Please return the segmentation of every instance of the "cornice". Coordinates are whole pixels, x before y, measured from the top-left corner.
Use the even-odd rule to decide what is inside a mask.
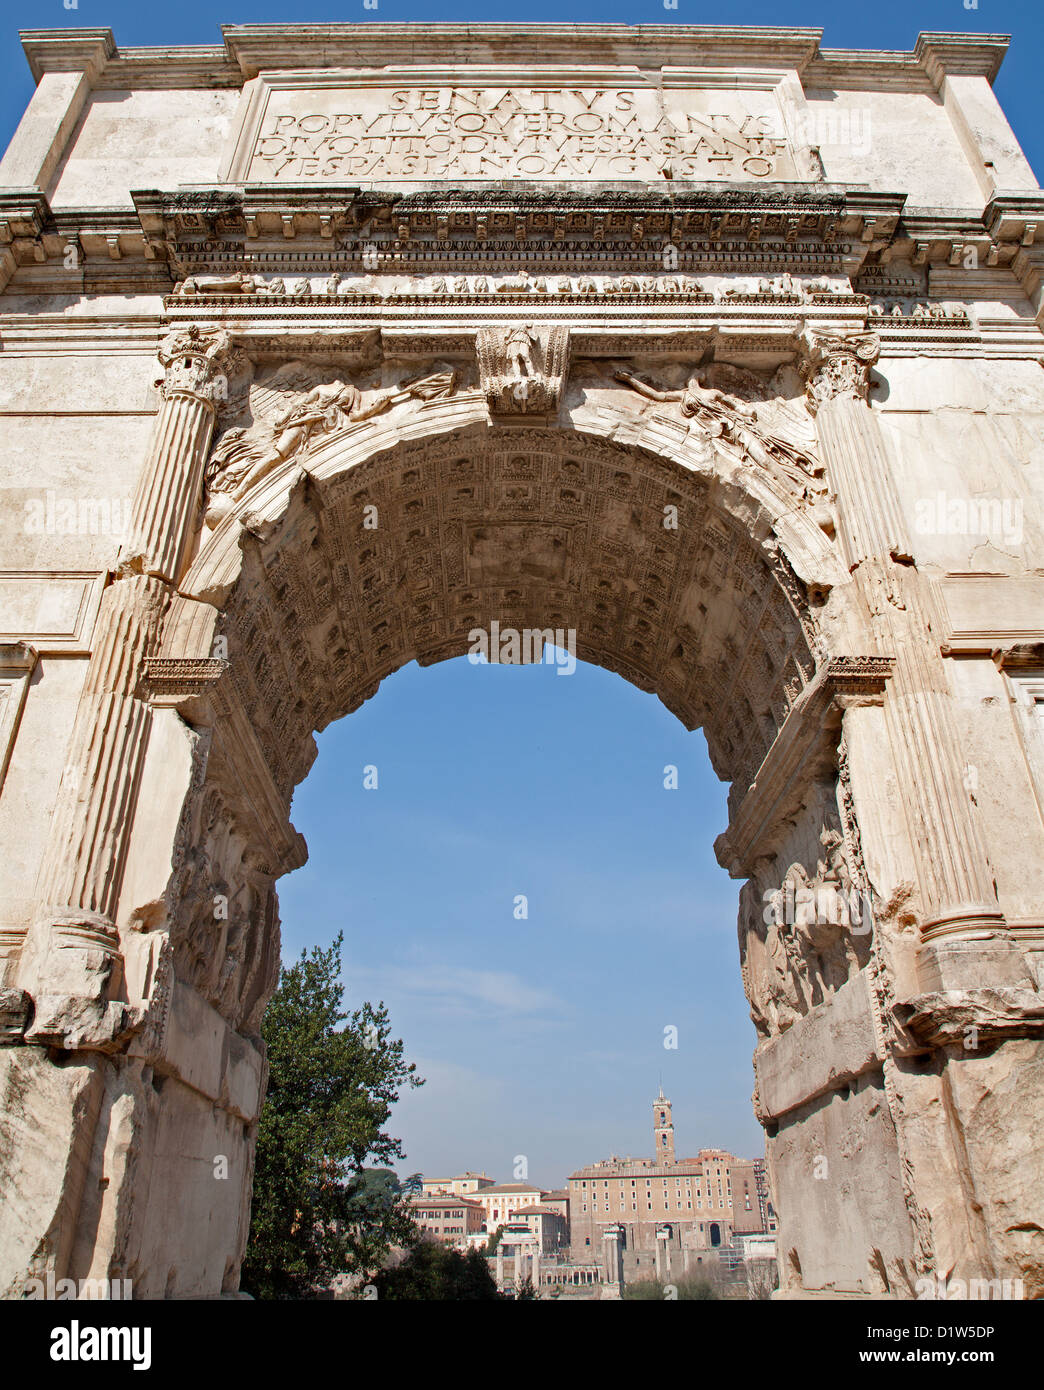
[[[923,67],[934,85],[939,89],[947,75],[984,76],[992,84],[996,77],[1010,42],[1010,36],[1001,34],[928,33],[920,33],[915,46],[914,56]]]
[[[43,75],[50,72],[88,72],[93,79],[97,78],[109,60],[117,55],[117,46],[111,29],[99,27],[46,30],[21,30],[19,36],[35,81],[39,83]]]
[[[381,68],[387,65],[438,63],[532,63],[535,52],[543,63],[576,63],[581,52],[583,62],[647,66],[725,66],[754,64],[777,69],[802,71],[816,53],[823,30],[808,28],[678,25],[554,24],[300,24],[222,25],[225,44],[247,80],[265,70],[307,67],[332,68],[348,66]]]
[[[820,50],[821,30],[817,28],[693,25],[533,24],[329,24],[222,25],[223,45],[118,47],[109,28],[25,30],[20,37],[36,82],[47,72],[87,72],[98,88],[238,86],[262,72],[459,65],[532,64],[536,52],[542,64],[591,65],[653,69],[756,67],[775,72],[796,71],[808,85],[940,87],[946,75],[981,75],[993,82],[1008,45],[1008,36],[987,34],[921,33],[913,52],[878,50]]]
[[[301,290],[299,276],[422,276],[418,294],[350,292],[353,306],[425,304],[425,313],[440,315],[438,289],[423,276],[519,276],[519,288],[497,281],[490,303],[570,306],[573,302],[642,305],[652,316],[701,303],[692,276],[844,276],[889,314],[881,330],[898,352],[986,342],[999,355],[1040,351],[1019,326],[965,324],[950,309],[928,321],[928,302],[977,297],[974,285],[962,291],[970,252],[975,251],[971,275],[1009,274],[1044,318],[1044,238],[1036,235],[1044,212],[1044,192],[998,192],[980,217],[948,209],[905,209],[904,196],[836,185],[689,186],[666,190],[662,185],[600,186],[589,190],[514,182],[478,187],[413,190],[406,194],[347,186],[246,185],[135,192],[135,209],[51,209],[39,189],[7,190],[0,194],[0,292],[18,272],[18,294],[111,293],[162,295],[187,276],[259,276],[260,296],[204,290],[185,301],[238,313],[250,305],[266,319],[277,305],[267,286],[273,277],[294,277],[294,311],[327,298]],[[531,296],[526,291],[527,275],[575,277]],[[735,310],[749,303],[760,314],[762,298],[742,286],[728,297]],[[888,299],[906,298],[910,322],[895,320]],[[823,282],[804,286],[794,302],[815,303]],[[776,286],[767,300],[779,309],[791,301]],[[663,257],[667,247],[675,249],[675,283]],[[925,275],[930,266],[943,278],[932,293]],[[456,313],[469,293],[450,300]],[[620,278],[645,277],[639,287]]]

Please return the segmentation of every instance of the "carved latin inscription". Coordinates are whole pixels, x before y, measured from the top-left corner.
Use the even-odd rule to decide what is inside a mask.
[[[508,86],[473,88],[437,87],[330,89],[314,91],[273,91],[252,148],[249,179],[302,180],[476,178],[671,178],[766,180],[795,177],[772,92],[658,88],[535,88]]]

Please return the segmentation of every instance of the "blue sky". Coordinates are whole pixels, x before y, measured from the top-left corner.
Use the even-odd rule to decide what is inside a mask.
[[[572,1168],[607,1155],[651,1152],[651,1103],[660,1080],[674,1101],[679,1152],[718,1144],[748,1156],[762,1151],[762,1136],[750,1110],[752,1031],[739,981],[735,918],[737,888],[715,864],[711,845],[726,823],[725,789],[712,774],[701,733],[688,734],[658,702],[610,674],[581,664],[568,679],[547,668],[472,667],[463,659],[423,670],[411,665],[387,680],[374,700],[320,736],[320,758],[295,798],[294,821],[310,842],[311,862],[280,885],[286,957],[344,931],[348,1006],[382,998],[428,1084],[399,1103],[392,1124],[408,1148],[405,1170],[435,1174],[476,1167],[507,1181],[524,1155],[531,1180],[557,1186]],[[1044,29],[1039,6],[1005,0],[930,0],[857,6],[762,3],[663,6],[662,0],[594,5],[557,0],[512,9],[516,20],[823,25],[826,46],[911,48],[920,29],[1010,32],[1015,37],[996,89],[1031,163],[1044,169],[1044,140],[1036,114],[1039,55]],[[4,4],[0,40],[0,134],[5,145],[33,88],[16,29],[109,25],[122,45],[219,43],[219,22],[283,21],[289,7],[260,0],[219,6],[187,0],[173,8],[99,0],[17,2]],[[480,20],[496,18],[485,3],[380,3],[376,12],[351,5],[299,9],[294,20]],[[663,789],[666,764],[679,767],[679,789]],[[378,789],[363,788],[363,768],[377,767]],[[518,894],[528,897],[528,919],[514,918]],[[678,1028],[677,1050],[662,1047],[668,1026]]]
[[[382,997],[428,1084],[401,1102],[394,1123],[407,1144],[410,1171],[479,1168],[509,1180],[517,1156],[525,1154],[531,1179],[556,1186],[572,1168],[606,1155],[651,1153],[651,1108],[660,1078],[674,1102],[679,1146],[690,1151],[712,1144],[760,1153],[761,1135],[750,1109],[754,1036],[739,981],[735,920],[737,886],[715,865],[711,841],[726,824],[725,789],[711,772],[702,733],[690,733],[655,699],[600,668],[581,664],[567,677],[550,666],[473,666],[464,658],[423,669],[411,663],[386,681],[374,699],[320,736],[320,757],[294,803],[294,820],[309,840],[312,860],[280,888],[286,953],[344,929],[348,1003]],[[664,789],[666,766],[678,768],[678,789]],[[377,767],[377,789],[364,789],[364,767]],[[527,897],[528,918],[515,918],[516,896]],[[678,1028],[678,1048],[663,1047],[668,1027]]]

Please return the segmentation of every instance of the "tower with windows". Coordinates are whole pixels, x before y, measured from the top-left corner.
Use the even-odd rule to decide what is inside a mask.
[[[654,1103],[654,1126],[656,1163],[661,1166],[673,1166],[675,1162],[674,1133],[671,1101],[664,1097],[661,1084],[658,1097]]]

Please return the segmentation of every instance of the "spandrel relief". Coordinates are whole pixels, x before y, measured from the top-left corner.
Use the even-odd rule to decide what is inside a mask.
[[[206,525],[214,528],[232,509],[236,501],[275,468],[292,459],[304,459],[317,442],[408,401],[425,402],[450,397],[458,387],[457,371],[450,369],[412,376],[391,387],[363,387],[329,374],[331,370],[290,361],[252,383],[241,418],[249,416],[250,424],[233,423],[222,432],[206,469]]]
[[[713,364],[693,370],[683,386],[670,388],[621,367],[614,372],[614,379],[649,401],[677,407],[682,417],[690,421],[692,430],[717,449],[766,473],[803,501],[821,506],[829,493],[822,466],[818,459],[814,424],[803,402],[778,393],[781,385],[775,378],[768,383],[751,371],[725,364]]]

